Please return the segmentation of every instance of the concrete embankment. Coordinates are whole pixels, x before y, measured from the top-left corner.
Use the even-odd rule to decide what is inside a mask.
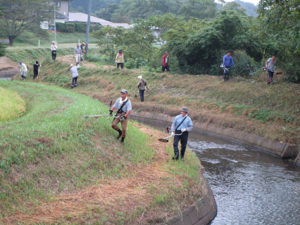
[[[213,124],[202,124],[194,120],[194,128],[192,132],[206,135],[213,136],[220,139],[243,145],[248,148],[252,150],[260,151],[283,159],[296,159],[298,152],[297,145],[291,145],[286,143],[282,143],[270,140],[266,138],[253,134],[246,133],[229,128],[222,128],[218,127]],[[162,121],[171,123],[173,118],[169,115],[159,113],[149,112],[133,112],[132,115],[137,118],[144,118],[150,120]]]
[[[194,203],[191,207],[184,211],[179,215],[169,219],[167,222],[168,225],[205,225],[210,224],[210,223],[215,217],[217,213],[217,209],[216,202],[212,193],[211,189],[207,186],[207,191],[206,195]]]
[[[295,160],[296,161],[294,161],[296,166],[300,167],[300,152],[299,152]]]

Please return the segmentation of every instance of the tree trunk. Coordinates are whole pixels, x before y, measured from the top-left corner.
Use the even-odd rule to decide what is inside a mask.
[[[13,35],[12,35],[8,37],[9,39],[9,45],[12,46],[15,38],[17,37]]]

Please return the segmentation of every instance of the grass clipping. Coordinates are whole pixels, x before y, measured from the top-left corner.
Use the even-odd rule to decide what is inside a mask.
[[[0,87],[0,121],[7,121],[21,116],[26,110],[25,102],[24,101],[16,92],[6,89]]]

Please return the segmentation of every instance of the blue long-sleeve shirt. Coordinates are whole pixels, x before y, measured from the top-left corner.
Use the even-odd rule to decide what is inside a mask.
[[[231,65],[234,66],[234,62],[232,56],[228,56],[227,54],[223,56],[223,65],[226,67],[230,67]]]
[[[193,126],[193,125],[192,121],[190,117],[186,115],[187,118],[184,121],[177,129],[178,130],[180,130],[184,128],[189,132],[192,130]],[[177,116],[173,119],[173,120],[171,128],[171,132],[175,132],[175,128],[179,125],[184,118],[181,114]]]

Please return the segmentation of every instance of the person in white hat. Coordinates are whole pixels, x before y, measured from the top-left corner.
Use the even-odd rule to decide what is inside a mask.
[[[57,55],[57,46],[55,42],[53,40],[51,47],[50,46],[51,49],[52,59],[55,60]]]
[[[137,85],[137,86],[139,90],[139,93],[141,102],[144,102],[144,94],[145,90],[149,90],[147,84],[147,82],[143,79],[142,78],[141,74],[139,77],[138,75],[138,79],[139,81]]]
[[[193,129],[193,124],[191,119],[188,115],[188,108],[186,107],[182,107],[181,110],[181,114],[176,116],[173,120],[171,128],[172,135],[175,135],[174,138],[173,146],[174,150],[174,156],[171,158],[174,160],[178,160],[179,158],[179,154],[178,143],[180,140],[181,144],[181,150],[180,152],[181,160],[184,160],[184,157],[187,144],[188,140],[188,136],[189,132]]]
[[[128,121],[129,116],[132,109],[131,101],[128,98],[128,91],[124,89],[122,89],[121,92],[121,97],[117,99],[115,103],[109,111],[111,116],[114,110],[117,110],[117,112],[114,119],[112,123],[112,128],[117,131],[119,133],[117,137],[118,140],[121,136],[121,143],[123,143],[125,139],[126,135],[126,132]],[[118,127],[118,123],[121,122],[121,126],[122,130]]]

